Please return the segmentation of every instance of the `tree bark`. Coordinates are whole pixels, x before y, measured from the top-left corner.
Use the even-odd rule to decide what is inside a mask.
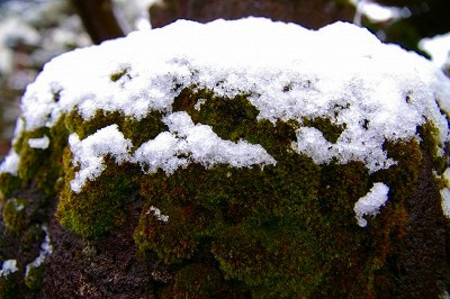
[[[72,0],[73,5],[77,10],[82,20],[86,30],[95,44],[98,44],[105,40],[124,36],[124,32],[120,26],[113,10],[113,3],[109,0]]]

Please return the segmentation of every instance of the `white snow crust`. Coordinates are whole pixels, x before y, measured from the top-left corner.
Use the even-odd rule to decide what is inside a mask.
[[[0,165],[0,173],[8,173],[14,176],[17,176],[20,160],[20,156],[13,150],[15,149],[11,149],[8,154]]]
[[[94,180],[105,170],[104,157],[107,153],[115,158],[117,163],[130,162],[140,164],[144,172],[151,173],[161,169],[168,175],[192,162],[196,162],[208,167],[222,162],[238,168],[257,164],[261,165],[277,163],[260,145],[253,145],[241,140],[236,143],[222,139],[213,132],[210,126],[195,124],[186,112],[176,112],[163,119],[170,130],[161,133],[153,139],[143,144],[135,151],[134,156],[130,153],[132,146],[131,140],[125,138],[116,124],[100,129],[94,134],[80,141],[76,133],[69,136],[69,143],[73,156],[73,164],[81,168],[75,174],[75,178],[71,182],[71,187],[74,192],[79,193],[87,180]]]
[[[167,223],[169,219],[169,216],[165,215],[163,215],[159,209],[153,206],[150,206],[150,207],[146,214],[149,215],[152,211],[155,216],[156,216],[158,220],[162,222]]]
[[[359,227],[367,227],[367,220],[362,217],[368,215],[375,216],[379,213],[379,209],[384,206],[388,198],[389,187],[383,183],[375,183],[368,193],[357,201],[354,206],[354,210]]]
[[[26,265],[25,272],[25,276],[28,276],[29,272],[32,268],[37,268],[41,266],[45,261],[47,257],[51,255],[53,252],[53,247],[51,244],[50,236],[49,236],[47,227],[44,225],[42,228],[46,235],[44,240],[40,247],[40,251],[38,257],[30,263]]]
[[[28,143],[31,148],[42,149],[47,149],[50,143],[50,138],[49,140],[48,136],[44,135],[43,137],[39,138],[32,138],[28,140]]]
[[[6,277],[10,274],[15,272],[18,271],[17,265],[17,261],[14,259],[9,259],[11,260],[6,260],[2,263],[2,267],[0,270],[0,276],[5,277]]]
[[[105,169],[104,158],[108,153],[114,158],[118,164],[130,160],[129,153],[132,146],[130,139],[125,139],[122,133],[118,130],[118,126],[114,124],[99,130],[94,134],[80,141],[78,136],[75,132],[69,136],[69,145],[73,155],[72,161],[75,166],[79,166],[79,171],[75,172],[75,177],[71,182],[71,187],[74,192],[79,193],[86,180],[94,181]]]
[[[216,164],[225,163],[238,168],[245,167],[251,165],[277,164],[276,162],[261,145],[256,145],[250,144],[246,141],[241,140],[236,143],[222,139],[214,133],[211,127],[206,125],[194,124],[191,118],[187,113],[182,111],[171,114],[164,119],[165,124],[169,127],[170,132],[164,132],[158,135],[156,138],[145,143],[136,150],[134,161],[138,162],[144,169],[148,168],[147,172],[154,172],[160,167],[169,175],[180,167],[186,166],[191,162],[196,162],[208,167]]]
[[[278,120],[296,120],[301,126],[303,119],[328,118],[333,123],[345,128],[335,144],[327,141],[318,129],[301,127],[296,132],[298,140],[291,145],[293,150],[309,156],[318,163],[329,163],[333,158],[341,162],[362,161],[370,172],[388,168],[396,162],[388,157],[383,149],[384,142],[417,138],[416,128],[430,120],[439,128],[439,141],[444,145],[449,139],[448,121],[441,111],[450,111],[450,82],[441,71],[424,58],[393,45],[383,44],[367,30],[348,23],[338,22],[318,30],[308,30],[298,25],[272,21],[262,18],[247,18],[234,21],[219,20],[206,24],[180,20],[164,28],[132,33],[125,38],[108,41],[103,44],[73,51],[53,59],[33,83],[28,86],[21,105],[26,130],[33,130],[44,126],[51,127],[61,115],[77,109],[85,120],[93,117],[98,110],[120,112],[127,116],[142,119],[151,111],[161,111],[169,130],[146,142],[131,155],[131,144],[114,124],[82,140],[72,133],[69,141],[74,157],[73,164],[80,166],[71,187],[78,193],[86,180],[94,180],[103,170],[104,155],[111,154],[118,162],[127,161],[138,163],[148,172],[161,168],[168,174],[195,161],[207,167],[220,163],[227,163],[235,167],[244,167],[277,163],[260,145],[250,144],[242,140],[235,143],[219,138],[209,126],[193,123],[185,112],[172,112],[172,102],[184,87],[213,90],[216,95],[231,98],[244,93],[259,112],[258,119],[267,119],[274,123]],[[2,164],[1,171],[14,172],[14,156]],[[110,76],[125,73],[114,83]]]

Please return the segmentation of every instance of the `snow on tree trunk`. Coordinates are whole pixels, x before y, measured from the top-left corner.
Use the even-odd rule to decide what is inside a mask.
[[[126,37],[62,55],[49,62],[33,84],[29,85],[22,100],[22,112],[12,144],[13,148],[0,167],[0,188],[2,195],[0,254],[3,264],[0,280],[0,294],[41,295],[48,298],[67,297],[155,296],[162,297],[279,297],[435,297],[446,294],[448,271],[446,244],[449,210],[449,142],[450,80],[426,59],[393,45],[383,44],[366,30],[341,21],[315,31],[258,17],[232,21],[219,20],[205,25],[190,21],[179,21],[165,28],[133,33]]]

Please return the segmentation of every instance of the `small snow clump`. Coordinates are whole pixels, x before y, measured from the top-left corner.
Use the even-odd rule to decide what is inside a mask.
[[[368,193],[363,197],[362,197],[355,203],[354,207],[354,211],[356,215],[356,218],[360,227],[367,227],[367,220],[362,217],[368,215],[375,216],[379,213],[379,209],[384,206],[388,198],[389,187],[383,183],[375,183]]]
[[[101,129],[92,135],[80,141],[78,136],[75,132],[69,136],[69,143],[73,156],[73,165],[81,168],[75,173],[75,177],[71,182],[71,188],[75,193],[79,193],[86,180],[94,181],[105,169],[104,158],[108,154],[115,158],[115,161],[119,164],[129,160],[129,152],[132,146],[130,139],[125,139],[123,135],[118,129],[118,125],[114,124]]]
[[[28,140],[28,143],[31,148],[40,149],[47,149],[50,143],[50,142],[49,138],[45,135],[43,137],[39,138],[32,138]]]
[[[150,206],[150,207],[146,214],[149,215],[152,211],[155,216],[156,216],[158,220],[163,222],[166,223],[168,222],[169,218],[169,216],[163,215],[159,209],[153,206]]]
[[[38,256],[37,256],[35,260],[28,264],[26,266],[25,276],[28,276],[29,271],[33,268],[37,268],[41,266],[45,261],[45,259],[53,253],[53,246],[51,245],[51,241],[49,236],[47,227],[44,225],[42,228],[43,230],[46,234],[45,238],[42,244],[41,243],[40,252]]]
[[[9,260],[5,260],[2,265],[2,269],[0,269],[0,276],[2,277],[6,277],[12,273],[18,271],[17,265],[17,261],[15,259],[11,259]]]

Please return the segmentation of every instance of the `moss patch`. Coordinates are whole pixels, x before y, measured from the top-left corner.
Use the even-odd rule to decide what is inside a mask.
[[[338,139],[344,130],[346,126],[338,125],[333,123],[330,118],[320,118],[308,119],[304,118],[303,121],[304,126],[309,127],[313,127],[321,131],[325,139],[331,143],[336,143]]]
[[[130,165],[126,163],[121,165],[115,164],[114,158],[108,157],[105,158],[106,170],[94,181],[88,181],[78,195],[71,190],[70,182],[74,177],[74,170],[70,162],[71,153],[66,152],[65,157],[65,167],[66,171],[65,184],[56,213],[56,216],[64,227],[79,235],[91,238],[102,236],[114,227],[123,224],[125,213],[124,207],[128,205],[133,197],[133,192],[137,189],[134,175],[139,171],[136,165]]]
[[[23,198],[9,198],[5,203],[2,210],[3,220],[10,231],[18,232],[22,229],[25,222],[25,209],[27,204],[27,200]]]
[[[59,195],[56,217],[66,230],[95,242],[112,236],[123,226],[130,226],[138,254],[143,261],[156,260],[162,262],[165,276],[155,287],[162,297],[293,297],[299,294],[306,297],[395,297],[396,279],[408,282],[409,277],[402,274],[398,265],[406,265],[409,258],[398,253],[409,248],[417,255],[417,246],[408,244],[416,240],[423,241],[420,237],[409,237],[418,224],[414,222],[419,208],[415,205],[422,181],[427,181],[426,190],[435,195],[439,183],[433,179],[433,168],[440,174],[448,167],[448,160],[436,153],[438,133],[431,122],[419,128],[421,144],[415,139],[399,142],[385,142],[384,149],[398,163],[387,169],[370,174],[362,162],[350,162],[344,165],[335,161],[317,166],[309,156],[297,153],[290,147],[296,140],[296,130],[302,126],[318,128],[329,142],[336,142],[344,129],[327,118],[322,118],[271,122],[264,119],[258,120],[258,111],[244,93],[231,99],[215,96],[211,90],[197,90],[193,87],[183,90],[173,103],[173,111],[186,111],[196,124],[209,125],[219,137],[234,142],[244,140],[252,144],[259,144],[277,161],[276,165],[236,168],[221,164],[208,168],[194,162],[168,176],[162,170],[149,174],[143,173],[137,164],[128,162],[117,165],[113,157],[105,156],[105,170],[95,181],[87,181],[80,193],[73,193],[70,183],[79,169],[72,165],[72,155],[67,145],[68,134],[75,132],[82,139],[111,124],[117,124],[124,136],[132,141],[135,149],[168,129],[162,120],[164,113],[150,111],[144,119],[129,118],[117,112],[98,111],[93,118],[86,120],[75,110],[60,119],[54,127],[24,133],[17,145],[21,159],[18,179],[3,173],[0,182],[10,182],[10,187],[1,186],[3,194],[14,194],[20,186],[31,187],[46,195],[20,214],[17,202],[11,199],[4,202],[3,213],[4,221],[10,230],[17,231],[26,243],[40,244],[42,236],[33,231],[42,220],[37,220],[37,211],[48,204],[48,198]],[[358,226],[353,209],[356,201],[367,194],[373,185],[381,181],[390,188],[388,201],[376,217],[367,217],[369,224],[365,229]],[[30,289],[40,289],[41,269],[31,269],[24,282]],[[51,141],[48,149],[33,149],[28,144],[29,138],[38,138],[47,135]],[[127,211],[137,202],[141,203],[136,221],[129,225]],[[95,258],[97,252],[81,249],[73,254]],[[20,220],[24,217],[31,220],[24,227]],[[436,246],[441,240],[437,234],[432,240]],[[442,291],[434,287],[433,294]],[[432,278],[441,279],[438,274]]]
[[[16,176],[14,176],[8,173],[0,173],[0,201],[2,201],[7,197],[11,195],[13,191],[17,190],[21,187],[22,183],[20,179]]]

